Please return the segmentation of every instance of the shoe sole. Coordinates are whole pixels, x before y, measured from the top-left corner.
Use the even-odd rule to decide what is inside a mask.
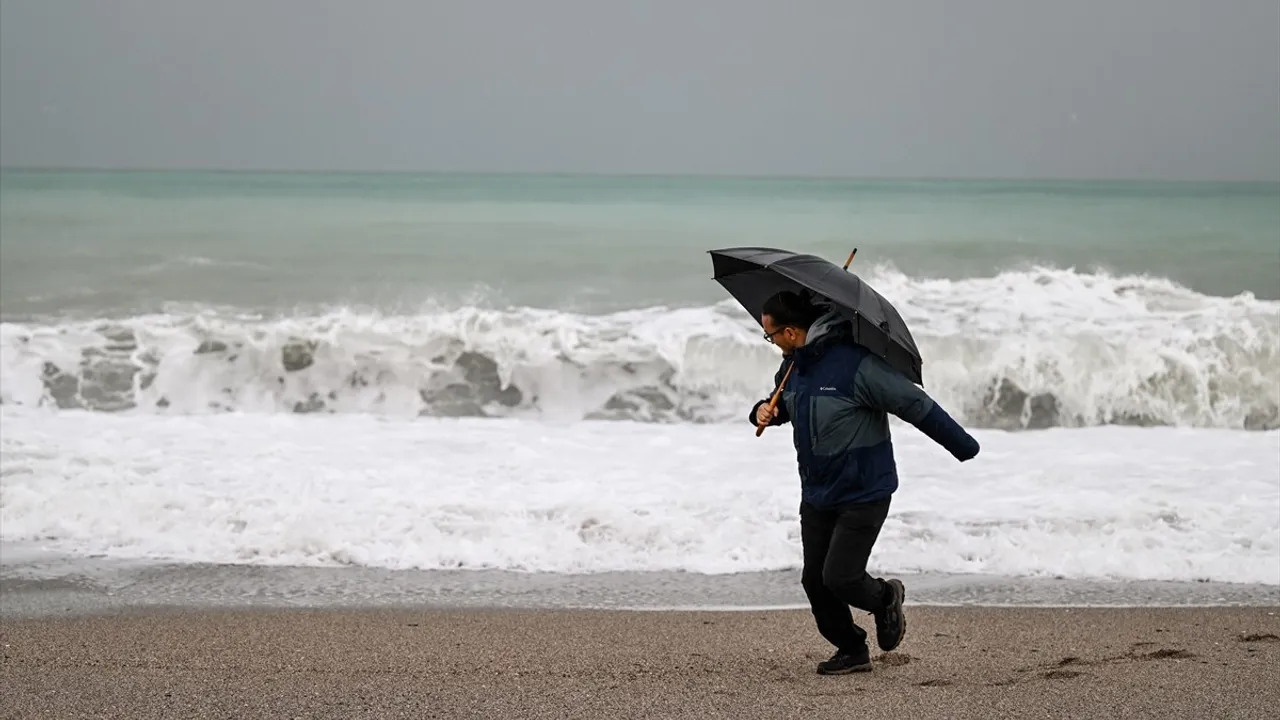
[[[880,645],[882,651],[889,652],[897,648],[900,644],[905,635],[906,629],[906,617],[902,607],[905,600],[905,588],[902,582],[896,579],[892,579],[886,582],[895,588],[896,599],[892,607],[897,613],[901,619],[898,636],[890,643],[886,646]]]
[[[820,669],[816,672],[820,675],[843,675],[864,672],[871,672],[873,669],[871,662],[863,665],[858,665],[838,670],[824,670]]]

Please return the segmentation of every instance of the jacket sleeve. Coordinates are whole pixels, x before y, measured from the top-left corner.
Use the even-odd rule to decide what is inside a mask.
[[[924,391],[878,357],[870,354],[860,363],[854,383],[854,400],[859,404],[891,413],[914,426],[941,446],[962,462],[974,458],[980,450],[979,443]]]
[[[775,408],[777,412],[769,426],[778,426],[790,422],[790,418],[785,404],[780,398],[778,403]],[[748,421],[754,426],[758,426],[757,417],[757,412],[760,407],[768,403],[770,399],[766,398],[757,402],[751,409],[748,416]],[[785,375],[788,362],[785,359],[782,365],[775,375],[774,382],[775,390]]]

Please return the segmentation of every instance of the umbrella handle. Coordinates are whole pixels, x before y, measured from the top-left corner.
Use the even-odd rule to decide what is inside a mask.
[[[780,383],[777,387],[770,400],[768,406],[771,411],[775,409],[780,397],[782,391],[794,366],[794,361],[789,365]],[[766,425],[758,423],[756,431],[756,437],[760,437],[765,429]]]

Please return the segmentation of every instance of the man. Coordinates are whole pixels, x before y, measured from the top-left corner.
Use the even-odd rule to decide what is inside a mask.
[[[898,481],[887,412],[911,423],[962,462],[977,456],[980,445],[920,388],[852,338],[852,325],[835,311],[826,312],[796,294],[785,291],[764,303],[761,319],[766,339],[779,347],[785,356],[774,383],[781,382],[789,362],[795,364],[778,404],[772,411],[763,399],[752,408],[748,421],[758,426],[792,423],[801,483],[800,523],[803,552],[802,583],[820,634],[836,648],[834,656],[818,665],[819,674],[840,674],[872,670],[865,632],[853,622],[849,606],[874,614],[878,646],[886,652],[897,647],[905,634],[904,587],[900,580],[872,578],[866,571],[868,559],[888,512]]]

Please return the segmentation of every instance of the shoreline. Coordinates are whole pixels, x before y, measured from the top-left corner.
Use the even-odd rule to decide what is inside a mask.
[[[0,621],[6,717],[425,717],[530,718],[659,717],[768,718],[837,716],[947,718],[1060,717],[1263,718],[1280,702],[1280,686],[1272,674],[1280,658],[1280,608],[946,608],[908,607],[908,636],[894,653],[873,652],[873,672],[839,677],[817,676],[814,665],[831,654],[805,610],[714,612],[518,609],[270,609],[161,611],[141,607],[132,613]],[[855,612],[855,621],[875,634],[869,615]]]
[[[680,572],[607,572],[587,574],[527,573],[493,570],[394,570],[354,567],[305,567],[163,563],[75,557],[6,549],[0,567],[0,619],[21,619],[173,609],[198,612],[288,609],[365,611],[437,609],[508,610],[607,610],[649,612],[746,612],[808,610],[797,569],[716,575]],[[905,582],[909,607],[1065,608],[1256,607],[1280,606],[1280,586],[1259,584],[1079,579],[982,575],[892,574]]]

